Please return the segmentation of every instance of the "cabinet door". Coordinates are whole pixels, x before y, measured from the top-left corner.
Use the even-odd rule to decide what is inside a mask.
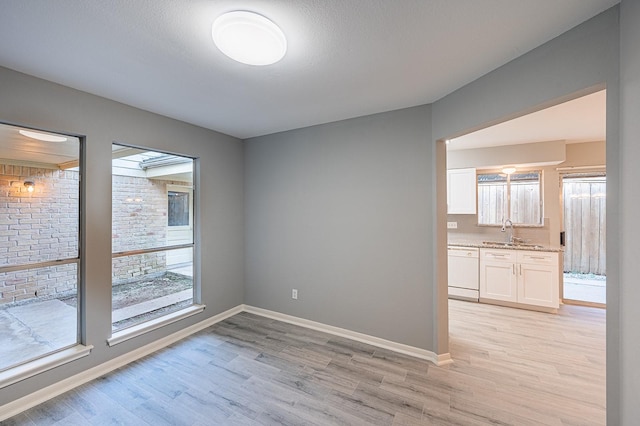
[[[476,184],[476,168],[468,168],[466,169],[452,169],[447,171],[447,192],[448,214],[476,214]]]
[[[554,308],[558,308],[559,304],[559,274],[555,265],[533,264],[518,264],[518,302],[527,304]]]
[[[480,266],[480,298],[499,300],[502,301],[517,302],[517,286],[515,268],[515,263],[509,262],[490,260],[482,260]]]

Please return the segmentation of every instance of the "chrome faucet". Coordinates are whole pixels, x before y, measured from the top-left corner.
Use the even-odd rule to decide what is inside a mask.
[[[503,221],[503,226],[502,224],[501,232],[505,232],[507,229],[507,224],[509,225],[509,229],[507,243],[512,245],[513,241],[513,223],[511,219],[507,219]]]

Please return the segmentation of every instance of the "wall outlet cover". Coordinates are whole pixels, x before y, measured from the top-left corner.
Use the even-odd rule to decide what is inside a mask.
[[[457,222],[447,222],[447,228],[450,229],[457,229]]]

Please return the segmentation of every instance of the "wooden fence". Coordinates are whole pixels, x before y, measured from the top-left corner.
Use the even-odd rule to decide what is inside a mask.
[[[506,211],[507,196],[506,191],[506,183],[481,183],[478,187],[478,224],[502,224],[505,219],[511,219],[514,224],[541,224],[540,201],[540,186],[538,183],[516,182],[511,182],[511,198],[510,215]]]
[[[564,259],[564,271],[569,272],[587,274],[606,275],[606,180],[604,176],[595,178],[564,178],[563,185],[564,221],[566,236]]]

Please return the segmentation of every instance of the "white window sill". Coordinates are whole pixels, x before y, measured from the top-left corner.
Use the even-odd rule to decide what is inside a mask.
[[[186,308],[163,316],[113,333],[111,338],[107,340],[109,346],[113,346],[146,333],[160,328],[164,326],[194,315],[200,313],[205,309],[205,305],[193,305]]]
[[[0,372],[0,389],[41,373],[83,357],[89,355],[94,346],[90,345],[88,346],[82,345],[77,345],[66,349],[62,350],[15,367],[9,369],[5,371]]]

